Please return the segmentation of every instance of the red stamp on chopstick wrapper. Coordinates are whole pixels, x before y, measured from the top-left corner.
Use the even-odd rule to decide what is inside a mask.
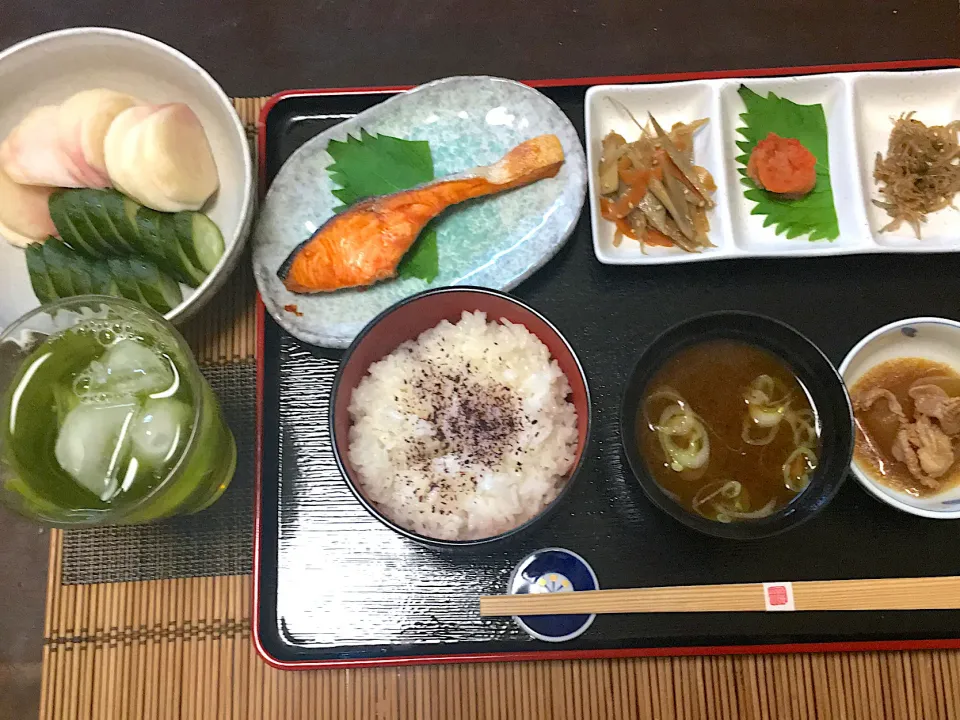
[[[765,606],[766,611],[791,611],[795,610],[792,583],[786,582],[778,583],[763,583]]]

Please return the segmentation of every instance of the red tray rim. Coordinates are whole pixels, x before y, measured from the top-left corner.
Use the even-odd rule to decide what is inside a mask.
[[[285,670],[306,670],[345,667],[393,667],[438,664],[647,657],[692,656],[949,649],[960,649],[960,638],[808,643],[774,643],[766,644],[607,649],[603,650],[559,650],[493,653],[419,655],[384,658],[366,658],[290,661],[278,659],[265,647],[260,636],[261,550],[262,511],[260,502],[262,483],[263,393],[265,307],[258,292],[256,302],[256,419],[254,493],[254,531],[251,635],[256,651],[269,666]],[[620,84],[655,83],[743,77],[769,77],[867,71],[937,69],[960,66],[960,57],[895,61],[709,71],[526,80],[524,84],[539,88]],[[279,92],[269,97],[257,120],[258,160],[261,198],[266,189],[266,120],[273,107],[286,98],[301,96],[367,94],[405,91],[415,86],[409,85],[294,89]]]

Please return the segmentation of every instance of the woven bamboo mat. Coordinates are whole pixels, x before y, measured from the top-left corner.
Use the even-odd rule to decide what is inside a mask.
[[[422,720],[659,718],[663,719],[906,718],[960,718],[960,651],[940,651],[543,662],[297,672],[278,672],[259,660],[251,644],[251,577],[227,576],[94,584],[63,584],[63,533],[54,531],[51,538],[40,717],[44,720],[234,719],[347,720],[372,718]],[[249,362],[255,353],[254,285],[246,262],[235,278],[184,331],[202,364]],[[238,99],[235,104],[243,120],[252,129],[264,99]]]

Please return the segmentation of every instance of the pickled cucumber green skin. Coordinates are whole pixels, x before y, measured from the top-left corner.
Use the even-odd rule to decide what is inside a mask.
[[[236,466],[236,446],[214,394],[193,363],[168,352],[178,369],[183,385],[176,396],[194,408],[200,402],[194,437],[158,481],[136,479],[130,488],[107,503],[76,482],[58,466],[53,449],[59,429],[57,392],[72,386],[72,377],[105,352],[104,345],[92,334],[65,333],[49,338],[30,354],[0,398],[0,451],[12,475],[0,490],[4,503],[23,515],[45,523],[59,526],[145,523],[175,515],[199,512],[220,497],[231,482]],[[144,328],[138,332],[152,341],[151,330]]]
[[[90,244],[86,240],[75,227],[69,217],[66,206],[66,194],[70,191],[60,190],[51,194],[48,202],[51,217],[61,239],[68,244],[75,250],[91,258],[102,256],[99,249]]]
[[[167,313],[182,301],[182,295],[178,284],[159,271],[157,267],[151,263],[135,258],[131,258],[126,261],[131,277],[136,281],[140,291],[149,306],[161,313]]]
[[[148,211],[156,216],[156,226],[162,246],[166,249],[171,268],[176,267],[177,271],[182,273],[182,282],[196,288],[206,277],[207,273],[195,266],[187,255],[176,234],[174,216],[166,213],[155,213]],[[139,218],[144,211],[137,214]]]
[[[196,212],[162,213],[143,207],[113,190],[74,189],[57,191],[51,194],[49,204],[52,219],[63,242],[79,254],[93,260],[117,257],[140,257],[156,263],[166,274],[191,287],[198,287],[221,259],[225,249],[222,235],[217,225],[204,214]]]
[[[93,294],[127,298],[145,305],[165,315],[182,302],[182,293],[178,284],[149,261],[132,258],[91,259],[73,250],[59,240],[51,237],[42,245],[32,245],[27,252],[27,266],[32,286],[41,304],[78,295]]]
[[[78,255],[69,266],[72,283],[75,295],[84,295],[91,294],[93,285],[91,280],[90,273],[86,260],[82,259]]]
[[[62,196],[63,208],[75,232],[89,245],[97,252],[96,257],[105,257],[120,253],[108,240],[102,237],[90,221],[87,215],[84,193],[89,191],[79,190],[65,191]]]
[[[159,224],[160,213],[139,206],[134,219],[139,240],[139,248],[141,255],[148,257],[173,275],[178,281],[183,282],[179,268],[171,267],[169,263],[169,257],[160,237]]]
[[[149,305],[141,291],[139,284],[131,275],[126,259],[118,258],[110,258],[107,261],[109,271],[114,278],[117,285],[120,296],[144,305]]]
[[[74,288],[70,266],[78,259],[78,254],[72,252],[61,243],[54,238],[50,238],[42,245],[43,259],[56,296],[60,298],[75,296],[81,294]]]
[[[222,235],[217,225],[204,214],[197,212],[178,212],[173,217],[173,224],[176,238],[191,262],[200,270],[207,273],[212,272],[224,253],[225,247]]]
[[[89,224],[110,247],[114,254],[123,255],[135,254],[134,248],[121,231],[113,222],[108,211],[108,198],[118,197],[120,211],[122,215],[122,196],[106,191],[88,189],[77,191],[77,196],[80,200],[80,205]]]
[[[205,279],[205,274],[195,268],[186,257],[175,236],[168,231],[164,232],[164,220],[173,217],[141,206],[136,215],[138,233],[142,241],[142,247],[148,256],[175,279],[192,287],[196,287]]]
[[[111,193],[120,199],[119,205],[112,210],[111,218],[120,231],[124,234],[124,226],[130,234],[125,236],[134,248],[142,250],[139,245],[141,241],[137,228],[136,219],[136,214],[140,207],[136,202],[116,192]],[[107,198],[108,207],[110,207],[111,198]]]
[[[120,293],[115,279],[111,274],[107,266],[102,262],[91,262],[87,264],[91,282],[91,294],[104,295],[114,297],[119,297]]]
[[[46,264],[43,258],[43,245],[38,243],[32,243],[25,250],[27,269],[34,292],[41,304],[46,304],[59,298],[57,294],[47,271]]]

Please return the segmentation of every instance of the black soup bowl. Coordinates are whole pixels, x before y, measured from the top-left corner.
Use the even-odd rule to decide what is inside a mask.
[[[647,496],[656,506],[688,527],[712,536],[740,540],[768,537],[788,530],[814,516],[829,503],[841,486],[850,464],[854,443],[853,413],[845,386],[831,362],[810,340],[788,325],[764,316],[742,312],[717,312],[696,317],[672,327],[656,338],[641,355],[627,380],[621,403],[620,428],[624,451],[631,470]],[[810,479],[809,485],[785,506],[765,517],[725,523],[709,519],[683,507],[655,481],[638,447],[638,424],[642,422],[640,410],[649,390],[648,385],[665,362],[685,348],[713,340],[732,340],[749,344],[772,353],[789,367],[807,391],[819,421],[821,446],[819,462]]]

